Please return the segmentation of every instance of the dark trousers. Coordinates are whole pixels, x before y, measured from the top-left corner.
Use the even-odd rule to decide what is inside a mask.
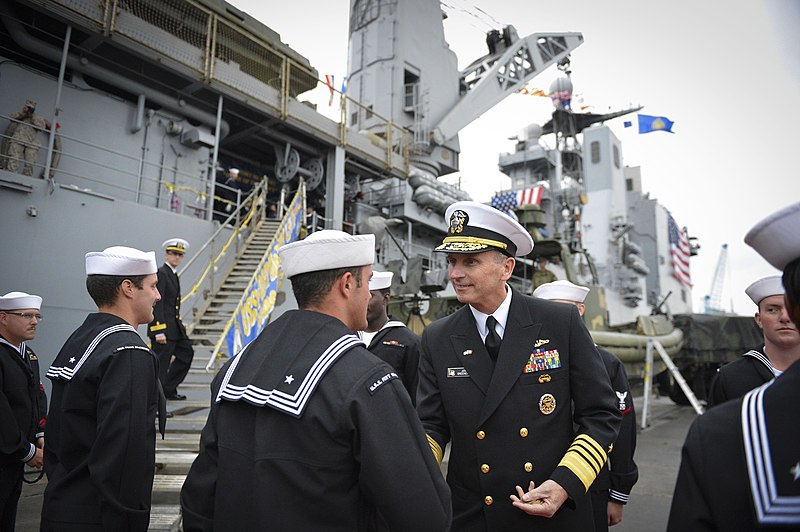
[[[178,385],[183,382],[190,368],[194,355],[194,351],[188,338],[184,338],[176,341],[168,340],[166,344],[159,344],[153,340],[153,350],[158,357],[159,361],[159,378],[162,384],[164,393],[167,398],[176,394]]]
[[[16,516],[18,503],[21,493],[24,470],[24,463],[20,462],[19,464],[13,464],[0,466],[0,532],[13,532],[15,529]]]
[[[608,490],[590,490],[591,499],[595,525],[595,532],[608,532],[608,510],[609,494]]]

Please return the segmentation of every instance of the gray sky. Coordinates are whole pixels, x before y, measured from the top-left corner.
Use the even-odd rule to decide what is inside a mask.
[[[800,200],[800,173],[798,167],[797,127],[800,122],[800,41],[795,33],[800,24],[800,2],[788,0],[749,2],[678,0],[663,2],[640,0],[563,0],[559,2],[505,0],[446,0],[442,4],[449,17],[445,22],[445,35],[462,68],[485,53],[485,31],[513,23],[521,37],[535,32],[582,31],[585,41],[571,56],[575,92],[592,111],[601,112],[641,104],[645,114],[666,116],[675,122],[673,135],[657,132],[639,136],[635,128],[623,128],[624,117],[607,123],[622,142],[625,165],[642,167],[643,188],[670,210],[679,225],[688,227],[690,235],[698,238],[703,249],[691,261],[694,310],[701,313],[703,296],[709,292],[722,244],[729,243],[728,265],[723,299],[724,307],[746,315],[756,311],[743,289],[756,278],[779,273],[742,242],[745,233],[757,221],[781,207]],[[273,2],[234,0],[233,4],[279,32],[283,41],[308,58],[321,75],[334,74],[337,80],[347,72],[348,4],[347,0]],[[461,184],[477,201],[487,201],[496,190],[510,187],[510,180],[497,170],[498,153],[514,150],[509,138],[531,122],[545,123],[552,111],[550,99],[514,94],[461,131]],[[528,85],[546,90],[559,72],[553,68],[532,80]]]

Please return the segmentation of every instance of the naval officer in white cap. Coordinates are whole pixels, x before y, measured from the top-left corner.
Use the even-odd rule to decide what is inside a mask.
[[[431,454],[424,433],[406,391],[394,369],[370,353],[354,332],[365,329],[374,243],[374,235],[353,236],[340,231],[323,230],[278,249],[283,273],[290,279],[299,310],[286,312],[267,326],[257,338],[222,368],[212,384],[212,407],[201,438],[199,453],[180,492],[184,530],[259,530],[265,527],[276,530],[367,530],[378,512],[392,530],[441,532],[449,528],[451,513],[449,490]]]
[[[695,530],[800,530],[800,398],[800,361],[796,361],[775,379],[749,392],[739,399],[730,401],[709,410],[693,422],[685,441],[668,524],[668,532]],[[800,328],[800,203],[796,203],[767,217],[753,227],[744,240],[772,265],[783,272],[782,280],[785,290],[785,305],[794,324]]]
[[[415,397],[418,380],[418,371],[420,338],[402,322],[394,319],[388,314],[388,307],[393,276],[392,272],[373,271],[373,275],[369,282],[370,298],[367,310],[367,320],[368,324],[365,330],[358,333],[371,352],[394,368],[398,373],[406,388],[413,403],[415,403]]]
[[[21,492],[25,465],[38,469],[42,468],[43,459],[44,433],[47,411],[47,401],[40,379],[38,357],[25,342],[33,340],[42,317],[40,311],[42,300],[40,296],[19,292],[11,292],[0,297],[0,531],[14,531],[17,507]]]
[[[159,376],[166,398],[170,400],[185,400],[186,396],[177,392],[178,385],[183,382],[191,366],[194,351],[181,318],[181,288],[177,270],[190,246],[188,242],[181,238],[171,238],[161,243],[165,251],[164,263],[158,271],[158,289],[162,299],[154,307],[153,318],[148,327],[148,335],[151,339],[151,345],[159,360]]]
[[[609,457],[608,467],[604,467],[590,488],[595,523],[594,532],[607,531],[609,527],[620,523],[623,517],[624,507],[628,502],[631,491],[638,479],[638,469],[634,459],[636,440],[636,420],[633,399],[627,375],[622,363],[613,353],[598,346],[598,349],[610,379],[622,420],[613,451]],[[589,288],[573,284],[567,280],[557,280],[537,287],[533,293],[534,297],[576,305],[582,317],[585,312],[585,299],[589,292]]]
[[[800,334],[797,327],[791,320],[784,303],[785,292],[780,275],[773,275],[755,281],[744,290],[757,307],[754,319],[763,333],[764,345],[760,350],[752,349],[737,359],[719,368],[712,382],[708,398],[708,405],[713,406],[729,400],[738,398],[753,389],[771,380],[782,373],[794,362],[800,359]]]
[[[52,397],[47,426],[47,444],[45,448],[45,468],[48,478],[42,511],[41,531],[73,531],[110,530],[146,531],[148,527],[155,460],[155,419],[158,411],[163,435],[164,402],[157,375],[158,361],[137,332],[135,328],[152,320],[154,305],[160,298],[157,288],[155,253],[115,245],[100,252],[88,252],[85,258],[87,291],[98,307],[67,340],[47,373],[52,382]]]
[[[475,202],[456,202],[445,211],[448,233],[436,251],[446,253],[450,280],[464,308],[427,326],[422,338],[417,408],[434,454],[441,461],[446,444],[451,444],[447,478],[453,493],[454,529],[481,531],[522,530],[544,527],[550,530],[592,530],[592,508],[586,492],[605,463],[621,420],[608,378],[596,348],[576,308],[526,296],[507,286],[518,257],[526,257],[533,249],[532,237],[515,220],[494,208]]]

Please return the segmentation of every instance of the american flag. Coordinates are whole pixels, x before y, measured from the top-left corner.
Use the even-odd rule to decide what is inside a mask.
[[[668,226],[669,240],[672,258],[673,274],[679,281],[689,287],[692,286],[690,274],[690,266],[689,262],[690,254],[690,248],[687,236],[685,231],[679,228],[672,215],[668,213]]]
[[[503,212],[511,212],[522,207],[529,204],[540,205],[543,189],[542,185],[522,190],[501,192],[494,195],[491,199],[491,206]]]

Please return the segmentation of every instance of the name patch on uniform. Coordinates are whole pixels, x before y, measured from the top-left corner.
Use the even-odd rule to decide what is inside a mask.
[[[387,383],[391,381],[399,378],[398,374],[394,372],[390,372],[371,384],[368,388],[369,393],[372,395],[381,387]]]
[[[454,367],[450,368],[447,368],[447,378],[465,377],[469,377],[468,371],[463,367]]]
[[[383,345],[401,347],[406,347],[402,344],[396,340],[389,340],[387,341],[383,341],[382,343]]]
[[[531,354],[524,368],[524,373],[531,373],[540,371],[560,368],[561,366],[559,353],[557,349],[549,350],[535,349]]]
[[[152,351],[148,348],[144,346],[132,345],[128,345],[130,346],[121,346],[115,349],[114,352],[118,352],[123,350],[136,349],[145,351],[149,352],[148,353]]]

